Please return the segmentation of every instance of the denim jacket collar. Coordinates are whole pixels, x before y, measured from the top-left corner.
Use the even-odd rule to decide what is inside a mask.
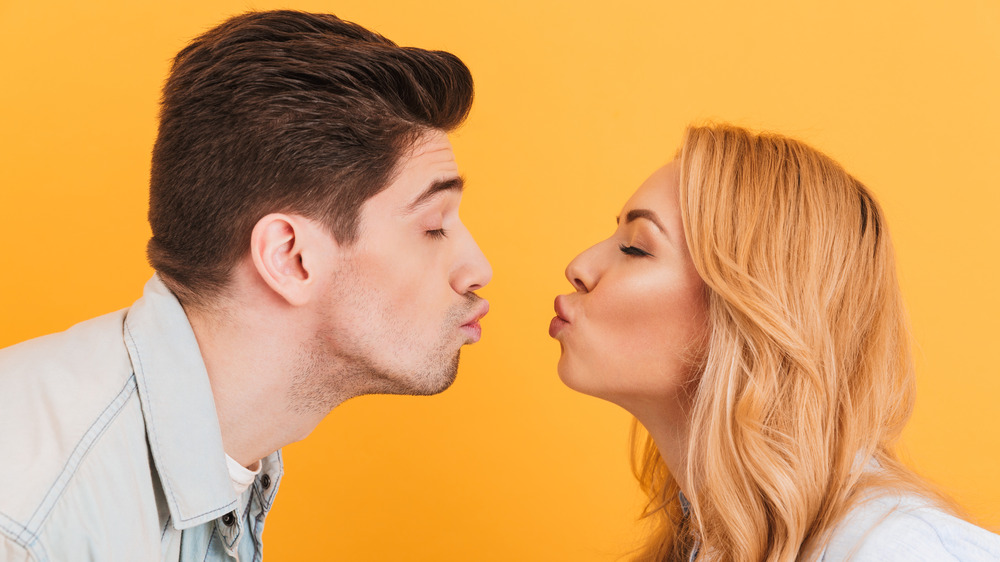
[[[150,449],[175,529],[184,530],[219,517],[239,506],[228,472],[217,413],[207,373],[195,336],[180,302],[155,275],[145,286],[143,295],[128,311],[124,326],[124,337],[134,370]]]

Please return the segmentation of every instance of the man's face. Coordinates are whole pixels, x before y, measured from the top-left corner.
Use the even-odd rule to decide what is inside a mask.
[[[493,270],[459,216],[462,182],[447,134],[436,131],[425,134],[400,162],[400,173],[387,188],[364,203],[361,209],[358,238],[352,245],[340,247],[342,265],[333,274],[320,337],[322,347],[333,352],[342,366],[351,370],[352,377],[366,380],[378,392],[409,394],[434,394],[444,390],[455,380],[460,347],[480,340],[479,319],[486,314],[489,304],[473,293],[489,282]]]

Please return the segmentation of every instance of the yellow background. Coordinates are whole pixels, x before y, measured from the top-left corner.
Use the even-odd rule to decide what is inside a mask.
[[[614,560],[635,543],[641,499],[626,463],[628,416],[615,406],[566,390],[554,372],[559,347],[545,335],[555,294],[570,290],[561,272],[573,255],[610,232],[619,207],[646,175],[673,155],[685,123],[711,118],[796,135],[829,153],[873,189],[887,210],[918,346],[919,402],[903,443],[911,464],[950,491],[987,525],[1000,525],[998,377],[1000,214],[1000,4],[993,0],[939,2],[801,1],[540,2],[301,2],[294,5],[239,1],[137,2],[133,0],[0,2],[0,347],[131,304],[151,272],[144,259],[148,162],[156,127],[157,99],[172,56],[193,36],[243,9],[286,7],[331,12],[379,31],[399,43],[453,51],[470,65],[477,84],[476,104],[468,124],[452,137],[460,165],[469,182],[462,213],[496,270],[492,284],[482,293],[493,301],[481,344],[465,350],[458,382],[444,394],[433,398],[365,397],[340,406],[304,441],[285,448],[287,474],[265,534],[268,560]]]

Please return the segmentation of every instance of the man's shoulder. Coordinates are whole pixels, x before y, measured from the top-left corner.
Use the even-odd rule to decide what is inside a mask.
[[[63,331],[49,334],[31,339],[0,349],[0,381],[4,381],[20,372],[34,370],[68,360],[73,361],[89,356],[99,357],[109,345],[121,345],[124,320],[128,309],[126,308],[80,322]]]
[[[823,560],[829,562],[844,560],[859,561],[930,561],[934,560],[989,561],[1000,559],[1000,536],[941,510],[926,499],[910,495],[886,495],[865,502],[855,507],[838,527],[828,544]]]
[[[126,310],[122,310],[82,322],[65,331],[40,337],[0,350],[0,445],[5,462],[0,463],[0,513],[19,521],[24,511],[41,501],[59,478],[66,476],[66,468],[101,436],[100,430],[113,422],[110,418],[134,397],[135,386],[130,359],[122,337],[122,328]]]
[[[0,384],[5,391],[0,397],[0,404],[8,407],[44,396],[73,394],[77,391],[100,390],[109,389],[124,382],[131,373],[131,364],[123,339],[123,325],[127,308],[78,323],[64,331],[31,339],[0,350]],[[0,408],[0,418],[6,418],[10,415],[6,408]]]
[[[36,420],[51,424],[65,417],[65,413],[86,405],[91,400],[102,402],[121,389],[132,373],[131,361],[123,339],[123,325],[127,308],[79,323],[64,331],[31,339],[0,350],[0,386],[4,391],[0,396],[0,437]]]

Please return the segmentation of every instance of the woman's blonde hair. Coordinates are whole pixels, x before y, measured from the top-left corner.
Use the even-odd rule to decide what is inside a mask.
[[[887,489],[926,495],[953,512],[955,507],[900,462],[893,447],[911,413],[915,388],[907,321],[897,281],[894,255],[883,213],[867,188],[824,154],[796,140],[773,134],[755,134],[734,126],[688,127],[680,153],[680,206],[687,244],[697,270],[707,286],[710,327],[693,404],[686,470],[690,505],[685,516],[676,484],[652,440],[638,425],[633,433],[633,468],[650,501],[644,514],[657,522],[657,528],[638,557],[643,560],[685,560],[696,540],[699,545],[699,560],[788,561],[816,556],[836,523],[863,498]],[[882,468],[877,471],[865,470],[871,458]]]

